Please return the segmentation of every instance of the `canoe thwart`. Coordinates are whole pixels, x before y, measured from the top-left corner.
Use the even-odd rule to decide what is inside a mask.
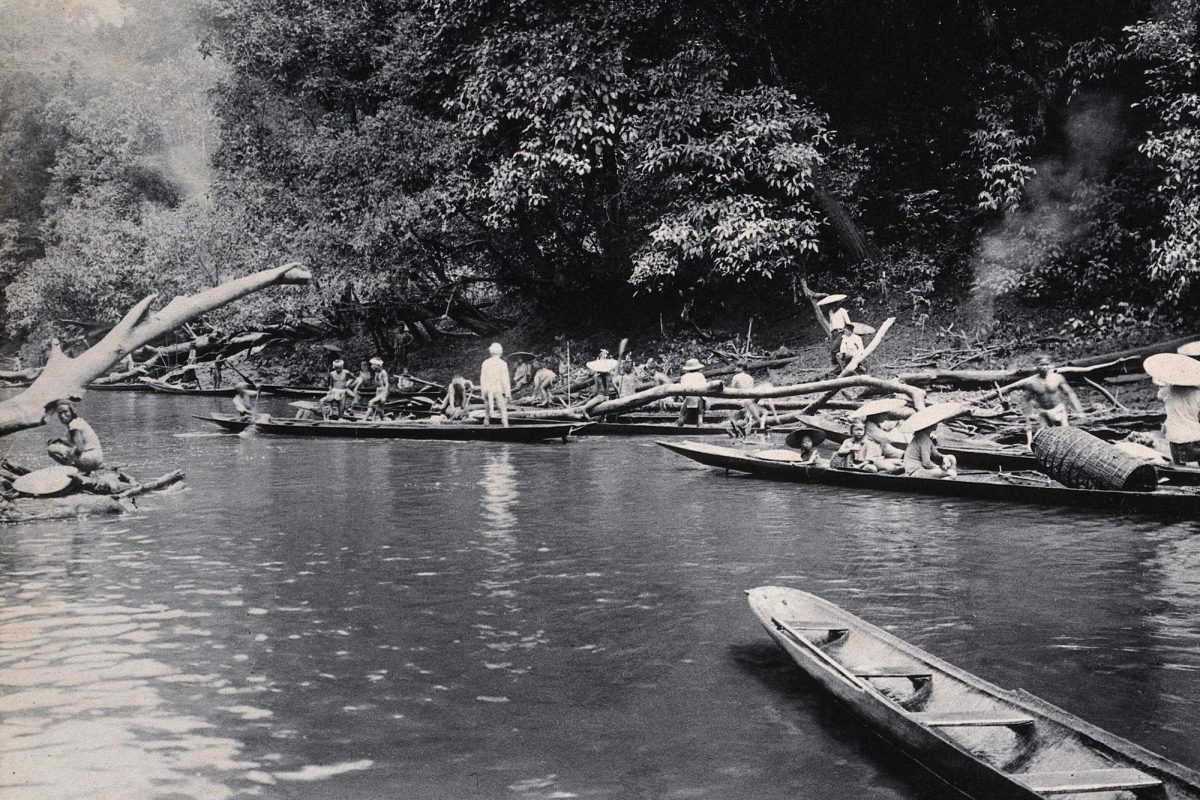
[[[882,667],[865,667],[852,669],[859,678],[879,679],[888,678],[919,680],[931,680],[934,674],[928,669],[921,669],[904,666],[886,666]]]
[[[849,628],[844,625],[833,623],[825,623],[820,621],[800,620],[776,620],[780,625],[789,628],[800,631],[825,631],[832,635],[844,635],[849,633]]]
[[[983,713],[979,712],[934,712],[914,713],[910,715],[914,720],[931,727],[1020,727],[1034,724],[1035,718],[1025,715],[1002,712]]]
[[[1133,768],[1113,768],[1056,772],[1042,772],[1012,775],[1012,777],[1035,792],[1049,794],[1097,793],[1114,791],[1163,790],[1163,783],[1152,776]]]

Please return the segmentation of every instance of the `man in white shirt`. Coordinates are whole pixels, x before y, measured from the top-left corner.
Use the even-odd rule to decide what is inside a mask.
[[[480,388],[485,408],[484,424],[490,424],[493,412],[498,408],[503,427],[508,427],[507,403],[512,394],[508,364],[502,357],[503,349],[499,343],[492,343],[489,348],[490,357],[482,363],[480,378]]]
[[[681,400],[681,406],[679,415],[676,421],[676,425],[681,426],[685,425],[691,416],[694,425],[698,426],[703,423],[706,407],[706,398],[699,396],[683,396]],[[680,385],[687,388],[697,388],[701,389],[707,387],[707,380],[702,372],[703,366],[696,358],[689,358],[682,367],[682,375],[679,381]]]

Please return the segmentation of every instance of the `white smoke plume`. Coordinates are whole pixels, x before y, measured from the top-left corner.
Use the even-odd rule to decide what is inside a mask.
[[[1112,158],[1122,143],[1121,103],[1116,99],[1081,96],[1074,101],[1064,127],[1065,147],[1061,156],[1043,160],[1035,165],[1036,173],[1026,186],[1026,198],[1020,210],[1007,213],[1000,223],[980,237],[972,257],[974,281],[968,313],[979,332],[989,331],[995,321],[995,300],[1017,286],[1024,277],[1049,263],[1076,239],[1086,222],[1071,207],[1073,202],[1088,186],[1106,178]]]

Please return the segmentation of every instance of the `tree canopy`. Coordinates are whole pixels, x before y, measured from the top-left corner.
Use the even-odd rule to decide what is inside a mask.
[[[616,316],[650,308],[671,316],[718,303],[732,291],[787,295],[797,278],[896,293],[920,311],[936,294],[960,300],[1006,294],[1095,305],[1118,293],[1133,302],[1194,303],[1200,246],[1196,0],[1027,3],[981,0],[862,2],[614,0],[569,4],[539,0],[190,0],[124,0],[116,17],[82,13],[60,20],[17,3],[0,47],[0,268],[9,333],[27,333],[65,317],[107,318],[151,287],[193,288],[286,257],[314,267],[314,286],[242,313],[322,317],[333,324],[364,321],[381,343],[398,327],[423,338],[447,326],[493,331],[490,303],[508,295],[567,316],[601,307]]]

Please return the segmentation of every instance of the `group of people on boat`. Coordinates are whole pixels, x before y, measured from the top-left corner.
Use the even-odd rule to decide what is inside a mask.
[[[363,420],[382,419],[390,390],[390,376],[384,368],[384,361],[377,356],[361,363],[359,373],[355,375],[346,369],[344,359],[335,357],[326,376],[327,393],[317,401],[325,419],[343,419],[356,402],[365,397],[367,405]],[[239,384],[239,393],[244,385]],[[239,413],[246,414],[239,408]]]

